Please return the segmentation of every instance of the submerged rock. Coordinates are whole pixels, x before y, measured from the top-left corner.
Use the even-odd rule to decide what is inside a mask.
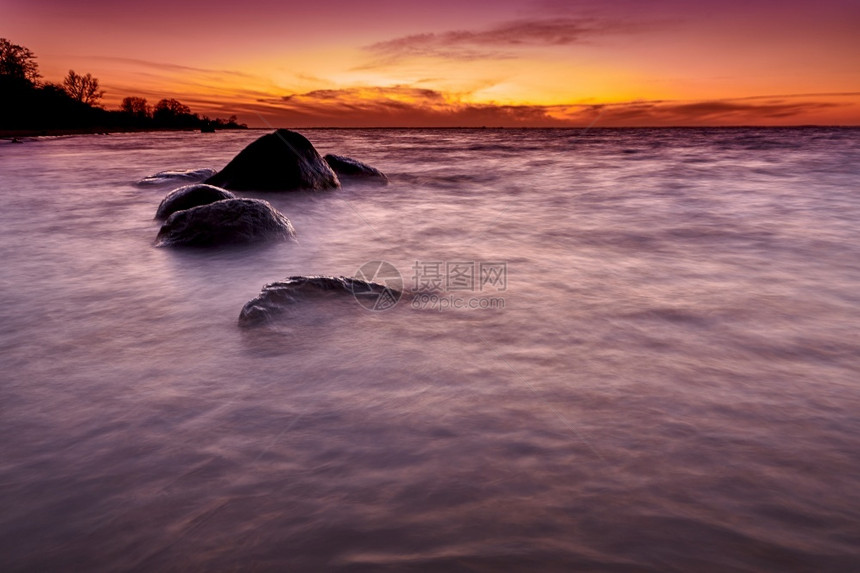
[[[220,171],[207,179],[206,183],[232,190],[284,191],[302,189],[319,190],[339,187],[340,183],[335,173],[322,158],[310,142],[301,134],[285,129],[279,129],[274,132],[263,136],[250,144],[244,149]]]
[[[146,177],[138,182],[137,184],[142,186],[155,185],[174,183],[178,181],[193,182],[201,181],[214,175],[216,171],[210,168],[203,168],[191,170],[171,170],[159,172],[153,175]]]
[[[284,280],[265,285],[258,296],[245,304],[240,313],[239,322],[240,326],[252,326],[268,321],[284,311],[289,306],[304,300],[346,295],[358,297],[392,297],[395,303],[402,293],[380,283],[347,277],[317,276],[293,276]]]
[[[268,240],[285,240],[294,238],[295,232],[289,220],[265,201],[254,199],[227,199],[174,212],[163,224],[156,239],[156,246],[207,246],[234,243],[247,243]]]
[[[155,218],[159,220],[164,220],[175,212],[202,205],[213,203],[220,200],[236,198],[234,194],[226,190],[211,185],[203,184],[194,184],[181,187],[173,191],[163,199],[158,208]]]
[[[324,159],[340,178],[351,178],[371,181],[383,185],[388,184],[388,177],[381,171],[371,166],[357,160],[348,157],[331,154],[326,154]]]

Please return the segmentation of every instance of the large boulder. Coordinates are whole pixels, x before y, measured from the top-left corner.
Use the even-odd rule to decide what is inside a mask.
[[[295,232],[289,220],[265,201],[254,199],[225,199],[213,203],[175,212],[163,223],[156,240],[156,246],[207,246],[231,243],[247,243],[268,240],[285,240],[294,238]]]
[[[383,172],[371,166],[352,158],[333,154],[327,154],[323,158],[341,179],[352,179],[366,181],[384,185],[388,183],[388,178]]]
[[[183,182],[188,183],[201,181],[214,175],[216,171],[210,168],[200,168],[202,169],[184,170],[171,170],[159,172],[153,175],[146,177],[138,182],[138,185],[145,186],[161,185],[170,183]]]
[[[318,190],[340,187],[340,183],[335,173],[321,157],[310,142],[301,134],[285,129],[279,129],[274,132],[260,137],[245,148],[219,172],[207,179],[205,183],[233,190],[284,191],[303,189]]]
[[[163,199],[158,208],[155,218],[159,220],[164,220],[175,212],[202,205],[213,203],[220,200],[236,198],[234,194],[226,190],[211,185],[203,184],[194,184],[181,187],[173,191]]]
[[[284,280],[265,285],[259,295],[245,304],[240,313],[239,322],[240,326],[253,326],[270,320],[282,313],[291,305],[308,300],[317,300],[332,297],[354,296],[365,306],[364,301],[368,298],[374,299],[385,298],[391,299],[391,306],[396,303],[402,293],[398,290],[380,283],[347,277],[317,276],[293,276]]]

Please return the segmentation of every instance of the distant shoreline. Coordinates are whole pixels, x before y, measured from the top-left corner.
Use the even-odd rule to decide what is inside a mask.
[[[0,130],[0,139],[8,139],[38,137],[64,136],[73,135],[105,135],[113,133],[133,133],[156,132],[200,132],[200,128],[133,128],[135,127],[121,128],[89,127],[91,128],[45,129],[38,129]],[[224,128],[216,131],[243,131],[256,128],[248,128],[234,129]]]
[[[332,127],[325,126],[305,127],[288,127],[294,130],[457,130],[507,130],[511,131],[524,130],[568,130],[573,131],[592,130],[608,130],[701,129],[729,130],[740,129],[771,129],[778,130],[801,129],[860,129],[860,126],[846,125],[815,125],[771,126],[739,125],[737,126],[645,126],[627,127],[612,126],[603,127],[595,126],[590,128],[584,127],[449,127]],[[199,128],[192,127],[184,128],[137,128],[133,127],[119,128],[91,127],[92,128],[62,129],[24,129],[16,130],[0,129],[0,139],[9,140],[21,138],[81,135],[104,135],[119,133],[200,132]],[[270,127],[248,127],[244,128],[223,128],[216,131],[269,131],[275,129]]]

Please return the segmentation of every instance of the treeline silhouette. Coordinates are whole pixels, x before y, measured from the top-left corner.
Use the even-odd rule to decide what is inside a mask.
[[[89,74],[80,75],[71,70],[62,84],[41,81],[34,55],[28,48],[13,44],[4,38],[0,38],[0,131],[31,131],[78,130],[101,131],[163,129],[199,129],[204,132],[219,129],[246,129],[247,125],[238,123],[236,117],[211,119],[192,112],[189,107],[174,99],[162,99],[151,106],[143,97],[130,96],[124,99],[119,110],[106,110],[98,104],[104,93],[100,90],[98,80]]]

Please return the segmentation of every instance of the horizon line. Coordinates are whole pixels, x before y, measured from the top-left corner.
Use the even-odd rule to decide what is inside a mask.
[[[606,130],[633,129],[746,129],[750,128],[765,129],[829,128],[838,128],[855,129],[860,128],[860,124],[808,124],[774,125],[738,124],[736,125],[650,125],[628,126],[492,126],[355,126],[318,126],[296,127],[248,127],[244,130],[260,130],[289,129],[294,131],[304,129],[313,129],[364,130],[368,129],[377,130],[411,130],[415,129],[456,130],[472,129],[477,130],[545,130],[549,129],[572,130],[593,130],[602,129]]]

